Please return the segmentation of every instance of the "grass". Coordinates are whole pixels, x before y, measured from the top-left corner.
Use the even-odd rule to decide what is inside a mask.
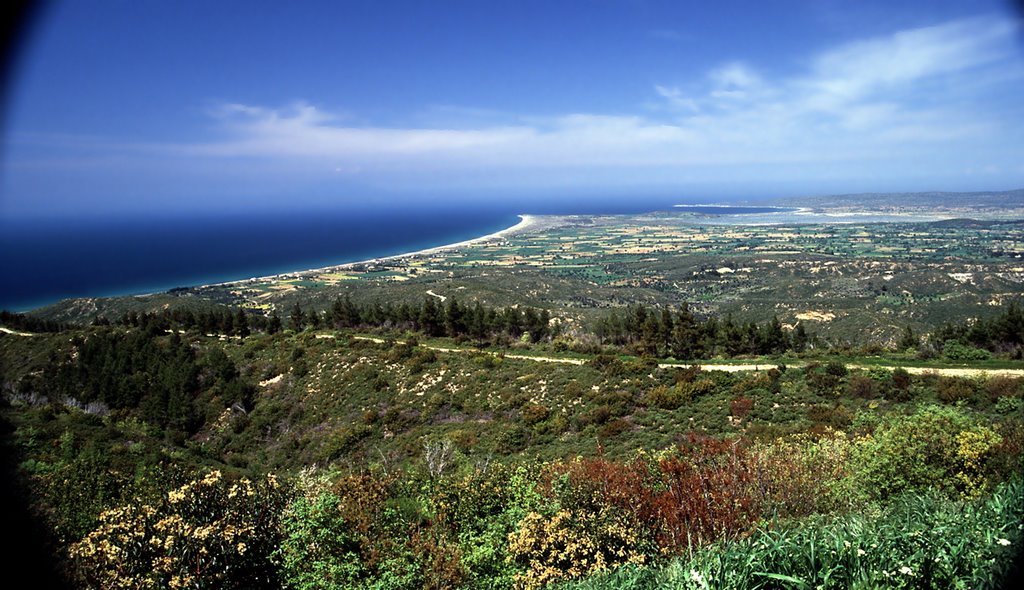
[[[971,503],[959,503],[933,495],[907,496],[875,514],[851,514],[832,519],[814,518],[790,526],[768,527],[746,539],[723,543],[698,550],[663,567],[627,568],[562,586],[560,590],[617,590],[677,588],[751,589],[786,588],[798,589],[935,588],[1002,588],[1009,580],[1024,541],[1024,486],[1019,478],[1001,485],[990,497]]]

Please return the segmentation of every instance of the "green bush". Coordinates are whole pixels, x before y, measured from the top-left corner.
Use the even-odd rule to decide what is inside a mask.
[[[956,340],[945,341],[943,348],[943,356],[950,360],[963,361],[986,360],[991,358],[991,353],[986,350],[967,346]]]
[[[357,536],[339,512],[340,498],[329,492],[324,492],[312,498],[300,497],[289,506],[283,517],[284,538],[276,555],[284,581],[288,587],[298,590],[326,590],[351,588],[367,574],[360,558],[360,544]]]
[[[302,494],[289,505],[282,516],[283,535],[279,548],[273,556],[285,587],[303,590],[354,588],[417,588],[422,581],[409,533],[410,524],[422,521],[422,506],[417,500],[398,496],[403,492],[393,479],[368,474],[342,476],[328,488],[326,478],[320,479],[305,474],[300,483]]]
[[[933,488],[959,493],[965,496],[976,496],[987,486],[989,473],[987,463],[992,458],[1001,439],[997,433],[960,409],[952,407],[928,406],[909,416],[894,417],[883,421],[872,434],[859,440],[852,458],[853,476],[859,486],[870,498],[884,500],[906,492]]]

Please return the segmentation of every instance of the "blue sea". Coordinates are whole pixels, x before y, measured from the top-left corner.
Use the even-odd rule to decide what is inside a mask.
[[[292,212],[273,212],[171,217],[138,216],[113,219],[68,219],[15,222],[3,219],[0,228],[0,309],[26,311],[73,297],[96,297],[159,292],[174,288],[229,281],[382,257],[465,240],[499,231],[519,222],[518,214],[607,214],[670,210],[679,198],[559,202],[555,201],[479,206],[414,206]]]

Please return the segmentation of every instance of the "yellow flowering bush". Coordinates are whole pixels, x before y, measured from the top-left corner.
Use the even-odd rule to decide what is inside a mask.
[[[647,561],[647,552],[635,522],[624,514],[606,507],[598,513],[562,510],[549,517],[533,512],[526,515],[520,524],[519,530],[509,536],[509,559],[524,567],[524,572],[515,576],[516,587],[522,590],[531,590],[564,580],[575,579],[628,564],[641,564]]]
[[[225,480],[219,471],[213,471],[170,492],[156,505],[135,503],[104,511],[99,518],[100,525],[82,540],[71,546],[69,553],[79,578],[87,587],[103,589],[138,588],[182,588],[251,589],[276,587],[276,573],[268,557],[277,545],[279,538],[279,517],[288,495],[272,475],[258,482],[243,479],[233,482]]]
[[[959,491],[966,497],[973,498],[979,497],[986,487],[988,482],[986,476],[986,464],[996,446],[1002,442],[1002,438],[988,427],[980,427],[973,430],[964,430],[957,434],[952,451],[953,455],[951,462],[955,465],[954,484]]]

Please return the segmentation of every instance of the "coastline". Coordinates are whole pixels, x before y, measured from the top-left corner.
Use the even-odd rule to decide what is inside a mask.
[[[514,225],[493,233],[457,242],[414,251],[327,266],[230,281],[200,285],[195,288],[220,287],[267,281],[291,279],[343,270],[359,265],[375,264],[432,255],[437,253],[508,237],[526,231],[539,225],[540,216],[527,214],[519,214],[520,221]]]

